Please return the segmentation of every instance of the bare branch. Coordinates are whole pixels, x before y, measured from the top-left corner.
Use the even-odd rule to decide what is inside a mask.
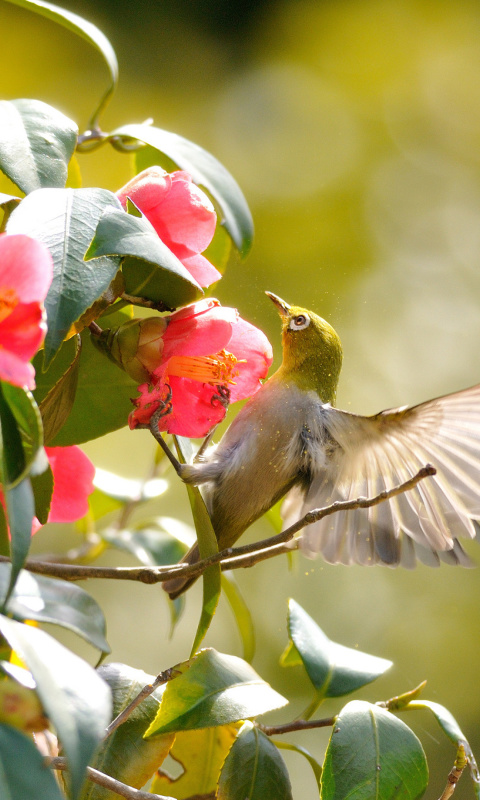
[[[149,696],[161,685],[167,682],[174,676],[175,668],[171,668],[159,674],[154,681],[150,684],[145,685],[136,697],[131,702],[110,724],[107,728],[104,740],[114,733],[117,728],[124,723],[141,702]]]
[[[91,767],[87,767],[86,772],[89,780],[129,800],[175,800],[170,796],[160,795],[142,791],[127,785]],[[65,758],[59,757],[51,759],[45,759],[46,765],[55,770],[67,770],[68,766]]]
[[[371,507],[377,505],[411,489],[424,478],[436,474],[435,468],[428,464],[410,479],[388,491],[384,491],[372,498],[359,497],[353,500],[337,501],[326,507],[312,510],[286,530],[272,537],[241,547],[225,549],[194,564],[178,564],[159,567],[135,567],[131,568],[111,567],[98,567],[90,565],[75,565],[50,563],[34,560],[27,561],[24,568],[34,573],[47,575],[74,581],[92,578],[103,579],[128,580],[152,584],[163,582],[175,577],[195,577],[201,574],[211,565],[220,562],[223,570],[251,567],[261,561],[297,548],[297,543],[292,541],[294,535],[308,525],[337,512]],[[0,555],[0,562],[10,562],[9,558]]]
[[[297,731],[325,727],[332,727],[335,723],[337,717],[331,717],[329,718],[310,720],[300,719],[292,722],[279,725],[268,726],[257,723],[257,727],[268,736],[273,736]]]

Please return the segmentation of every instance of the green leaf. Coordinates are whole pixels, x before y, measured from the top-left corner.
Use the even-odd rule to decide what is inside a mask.
[[[292,800],[292,792],[287,769],[277,749],[265,734],[255,727],[251,722],[247,721],[241,728],[231,749],[227,756],[220,775],[216,799],[221,800],[274,800]]]
[[[30,474],[31,483],[34,496],[35,516],[42,525],[47,522],[50,510],[53,492],[53,483],[54,485],[53,473],[44,449],[43,448],[37,453],[37,457]]]
[[[253,659],[255,651],[255,634],[252,616],[235,580],[234,576],[223,573],[221,575],[221,585],[233,613],[241,639],[243,647],[243,658],[250,663]]]
[[[168,773],[159,768],[153,780],[150,791],[162,795],[167,795],[181,800],[195,796],[215,796],[220,771],[226,756],[238,732],[238,724],[233,724],[205,729],[179,732],[175,736],[175,742],[169,754],[184,770],[178,778],[172,779]]]
[[[32,470],[43,445],[43,430],[41,416],[39,409],[32,394],[22,388],[4,382],[1,387],[4,400],[8,405],[14,420],[9,423],[16,427],[21,439],[24,456],[24,469],[16,476],[15,483],[27,476]],[[36,473],[44,471],[45,466],[39,468],[37,461]]]
[[[277,748],[291,751],[300,754],[307,760],[311,767],[313,772],[319,789],[320,789],[321,782],[322,768],[316,759],[303,747],[281,740],[275,740],[269,739]]]
[[[208,152],[196,144],[176,134],[152,126],[139,124],[131,124],[120,127],[111,133],[110,137],[120,136],[142,141],[159,151],[158,155],[164,154],[180,168],[187,171],[196,183],[207,189],[218,205],[223,215],[223,223],[242,256],[246,256],[251,248],[253,236],[253,221],[246,200],[237,183],[221,163]],[[156,164],[162,161],[152,153]]]
[[[0,796],[5,800],[65,800],[52,771],[45,767],[44,758],[31,739],[11,726],[0,724]]]
[[[73,325],[81,316],[108,287],[118,271],[120,259],[108,257],[99,258],[92,262],[84,262],[84,255],[94,234],[99,219],[106,208],[120,209],[120,203],[114,194],[104,189],[90,188],[86,189],[39,189],[28,195],[11,215],[7,225],[7,233],[24,233],[43,242],[50,250],[54,264],[53,280],[45,302],[47,314],[48,330],[45,342],[45,365],[49,364]]]
[[[75,346],[75,354],[73,360],[55,384],[51,388],[40,404],[39,407],[43,422],[45,444],[49,444],[60,431],[67,419],[73,407],[77,389],[81,349],[82,345],[81,337],[77,334],[74,338]]]
[[[19,99],[11,101],[0,101],[0,169],[26,194],[37,189],[51,187],[64,188],[67,179],[68,163],[74,152],[77,140],[78,128],[76,124],[54,108],[38,100]]]
[[[158,710],[165,686],[161,686],[141,702],[122,725],[103,742],[91,765],[102,772],[136,789],[140,789],[150,778],[170,751],[175,738],[174,734],[153,737],[147,741],[142,737],[146,729],[154,718]],[[113,718],[117,717],[137,696],[144,687],[154,681],[156,677],[123,664],[114,663],[99,667],[98,673],[111,688],[113,700]],[[104,800],[118,798],[117,795],[100,788],[93,783],[89,783],[82,794],[82,800]]]
[[[8,0],[9,2],[45,17],[59,24],[86,41],[100,52],[107,66],[109,72],[110,84],[101,100],[97,110],[90,123],[90,128],[96,128],[98,124],[96,120],[107,104],[116,87],[118,80],[118,65],[114,50],[106,37],[96,26],[74,13],[43,0]]]
[[[167,565],[176,563],[185,553],[185,547],[159,527],[153,522],[149,524],[145,523],[140,529],[117,531],[108,530],[102,533],[103,538],[111,545],[134,555],[140,563],[149,566]]]
[[[216,563],[207,568],[202,575],[203,583],[203,596],[202,611],[192,648],[191,655],[197,652],[208,630],[215,613],[221,593],[221,569],[220,564]],[[214,530],[203,497],[199,488],[192,485],[186,485],[187,491],[191,507],[199,548],[200,558],[205,558],[218,552],[218,545]],[[183,464],[187,461],[190,454],[188,450],[190,443],[185,437],[174,437],[178,452]]]
[[[345,647],[330,640],[307,613],[291,598],[289,604],[288,627],[290,637],[301,658],[307,673],[316,690],[324,697],[336,697],[350,693],[374,680],[381,675],[392,665],[391,661],[364,653],[355,649]]]
[[[18,576],[26,560],[30,546],[35,505],[31,482],[29,478],[25,478],[22,482],[9,489],[4,490],[10,534],[11,567],[10,582],[6,593],[2,598],[3,603],[7,600],[13,590]]]
[[[82,331],[82,350],[79,360],[77,389],[72,409],[66,421],[54,438],[49,442],[49,446],[66,446],[85,442],[125,426],[132,407],[131,398],[137,396],[137,384],[124,371],[119,368],[92,345],[90,331]],[[34,395],[39,404],[67,369],[74,359],[75,341],[71,339],[62,345],[56,358],[45,373],[40,372],[41,355],[37,354],[33,361],[37,370],[36,379],[37,386]],[[118,313],[109,318],[114,326],[127,318],[126,314]]]
[[[203,294],[201,288],[181,262],[162,241],[151,224],[145,216],[138,217],[128,214],[124,211],[107,210],[98,222],[94,237],[85,256],[85,260],[95,259],[103,256],[129,256],[122,270],[124,275],[126,292],[135,296],[145,297],[156,302],[162,301],[169,309],[195,301]]]
[[[105,728],[111,717],[111,697],[109,688],[93,668],[41,630],[0,616],[0,631],[17,654],[30,670],[37,685],[37,691],[45,710],[55,727],[69,763],[73,799],[78,798],[85,776],[85,769],[104,734]]]
[[[105,654],[111,650],[105,638],[106,628],[104,615],[96,601],[84,590],[71,582],[54,579],[22,570],[6,606],[6,611],[18,620],[34,620],[39,622],[56,624],[74,632]],[[4,596],[10,580],[10,564],[0,563],[0,595]]]
[[[415,800],[423,796],[428,783],[428,767],[421,743],[412,731],[400,720],[382,708],[362,701],[352,701],[345,706],[338,716],[330,738],[323,767],[321,786],[321,800],[370,800],[375,797],[384,800]]]
[[[0,481],[5,489],[7,489],[15,484],[21,477],[25,470],[26,464],[25,454],[23,449],[21,436],[13,413],[4,391],[8,385],[4,383],[0,383],[0,417],[1,439],[1,470]]]
[[[275,691],[254,671],[252,667],[240,658],[219,653],[212,649],[204,649],[189,661],[176,666],[181,673],[167,684],[158,715],[146,733],[147,736],[162,733],[196,729],[221,725],[256,716],[286,705],[288,701]]]

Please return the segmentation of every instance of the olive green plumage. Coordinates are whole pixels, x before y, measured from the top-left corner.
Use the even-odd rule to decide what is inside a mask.
[[[437,476],[424,480],[408,493],[371,508],[337,513],[309,526],[301,534],[301,547],[308,556],[320,552],[328,562],[348,564],[354,563],[414,566],[416,557],[428,564],[449,563],[471,565],[457,538],[476,536],[472,520],[480,518],[480,385],[414,407],[389,410],[367,418],[333,408],[342,362],[340,337],[324,319],[301,307],[289,305],[274,295],[267,293],[278,309],[282,322],[283,362],[277,371],[242,409],[217,446],[210,449],[203,460],[180,468],[180,475],[187,483],[204,484],[204,494],[220,549],[231,546],[248,526],[286,495],[284,507],[285,525],[294,522],[309,510],[340,500],[376,495],[405,481],[429,461],[437,468]],[[180,594],[192,581],[177,579],[163,585],[172,598]],[[190,563],[199,559],[196,545],[183,560]]]

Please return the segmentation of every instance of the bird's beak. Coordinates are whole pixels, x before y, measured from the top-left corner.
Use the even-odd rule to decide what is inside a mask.
[[[279,312],[280,316],[285,317],[289,314],[290,309],[290,305],[276,295],[270,292],[266,291],[266,295],[270,298],[276,307],[278,312]]]

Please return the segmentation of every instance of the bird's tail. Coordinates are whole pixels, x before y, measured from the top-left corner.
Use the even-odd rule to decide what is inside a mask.
[[[186,577],[172,578],[162,584],[162,588],[168,593],[169,597],[173,600],[185,591],[197,580],[198,576],[190,578]],[[180,561],[179,564],[195,564],[200,558],[199,554],[198,543],[195,543]]]

